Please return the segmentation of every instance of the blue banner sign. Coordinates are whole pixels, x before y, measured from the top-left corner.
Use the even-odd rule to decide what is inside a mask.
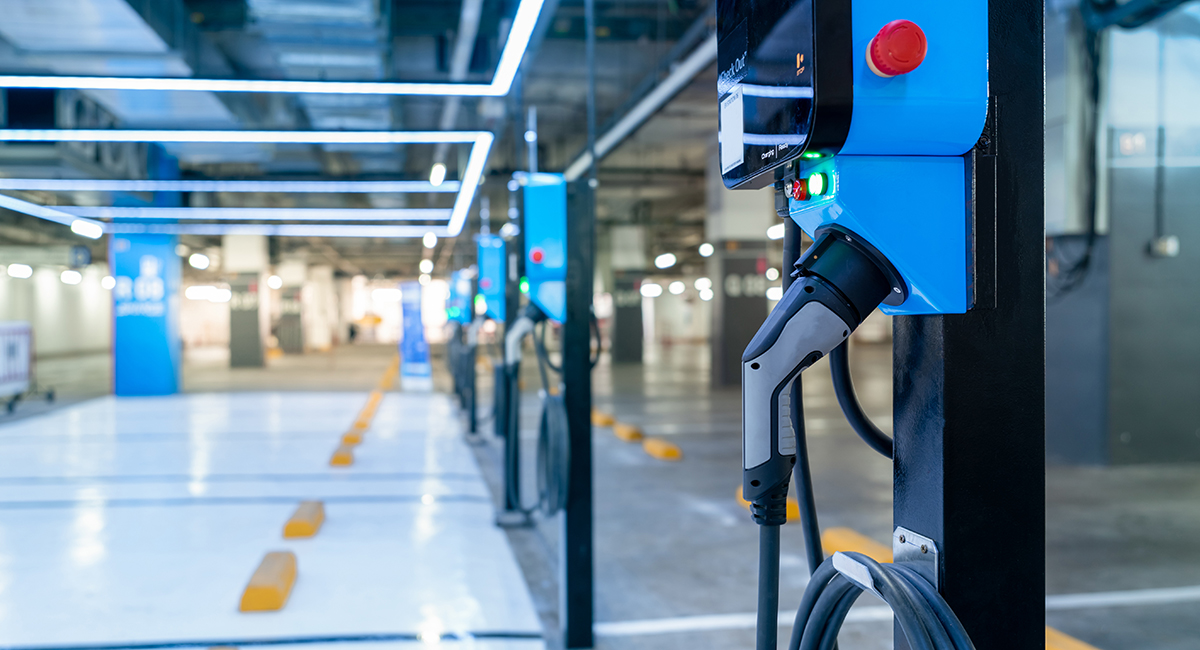
[[[114,391],[119,396],[170,395],[178,392],[181,350],[179,327],[179,314],[181,263],[175,252],[176,237],[167,235],[115,235],[110,242],[109,260],[116,283],[113,291]]]
[[[401,301],[403,325],[403,337],[400,344],[401,368],[401,383],[405,390],[432,390],[432,370],[422,317],[422,286],[417,282],[406,282],[400,284],[402,295]]]

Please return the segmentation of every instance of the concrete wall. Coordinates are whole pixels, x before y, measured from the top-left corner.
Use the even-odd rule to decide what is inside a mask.
[[[30,321],[33,325],[36,339],[36,351],[39,356],[56,356],[111,351],[112,324],[111,305],[111,293],[101,286],[101,280],[107,273],[107,265],[95,264],[82,270],[83,280],[79,285],[65,285],[60,279],[61,267],[35,267],[34,275],[26,280],[0,275],[0,320]]]
[[[1200,317],[1200,219],[1196,215],[1200,197],[1200,97],[1200,8],[1192,3],[1139,30],[1113,29],[1106,33],[1100,130],[1099,220],[1101,236],[1086,280],[1074,292],[1049,298],[1047,318],[1047,449],[1050,460],[1075,463],[1200,462],[1200,339],[1195,333]],[[1072,2],[1064,2],[1047,15],[1047,228],[1050,235],[1084,232],[1079,188],[1083,171],[1071,139],[1083,115],[1071,102],[1084,80],[1072,61],[1079,48]],[[1150,256],[1147,246],[1158,233],[1156,206],[1162,201],[1162,234],[1179,237],[1180,254],[1170,259]],[[1053,237],[1057,257],[1070,262],[1082,252],[1082,236]]]

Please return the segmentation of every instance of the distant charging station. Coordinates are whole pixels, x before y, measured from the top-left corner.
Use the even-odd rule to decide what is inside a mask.
[[[477,238],[478,266],[479,270],[478,298],[483,300],[486,310],[486,316],[503,324],[506,319],[506,298],[507,264],[505,243],[501,237],[488,234],[480,234]]]
[[[561,324],[566,318],[566,276],[567,264],[566,241],[567,213],[567,186],[564,177],[559,174],[535,173],[521,175],[524,195],[525,259],[525,274],[529,284],[529,298],[552,320]]]
[[[473,317],[471,301],[472,297],[472,282],[470,274],[466,269],[452,272],[449,284],[449,295],[446,306],[447,320],[465,325],[470,323]]]

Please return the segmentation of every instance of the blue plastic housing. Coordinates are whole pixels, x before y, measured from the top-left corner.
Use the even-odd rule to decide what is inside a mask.
[[[485,302],[487,316],[500,323],[504,323],[506,318],[506,304],[505,297],[507,264],[504,240],[498,236],[481,234],[477,238],[477,246],[479,275],[478,294]]]
[[[834,158],[807,162],[801,165],[802,178],[817,173],[825,173],[828,184],[825,194],[805,201],[790,200],[790,216],[810,236],[825,225],[838,224],[861,236],[890,260],[908,285],[909,297],[899,306],[881,305],[880,310],[893,315],[910,315],[966,312],[971,305],[969,279],[970,233],[965,159],[960,156],[864,156],[840,155]]]
[[[446,311],[448,320],[466,324],[470,323],[472,319],[471,298],[471,280],[470,275],[467,271],[461,270],[451,273],[449,285],[449,295],[446,306]]]
[[[986,119],[988,100],[988,26],[987,3],[981,0],[911,0],[901,3],[890,0],[852,0],[854,73],[853,108],[850,131],[840,153],[864,155],[924,155],[955,156],[964,154],[976,144]],[[918,68],[909,73],[889,78],[879,77],[868,67],[866,55],[871,40],[884,25],[899,18],[917,23],[927,37],[927,56]]]
[[[524,225],[525,237],[525,275],[529,283],[529,297],[550,319],[560,323],[564,322],[566,317],[566,291],[565,284],[567,268],[566,239],[567,213],[567,187],[563,175],[538,173],[522,176],[525,213]]]

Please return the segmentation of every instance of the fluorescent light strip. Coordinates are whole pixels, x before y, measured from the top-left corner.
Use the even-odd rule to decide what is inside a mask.
[[[58,206],[59,210],[68,214],[93,219],[132,220],[214,220],[237,221],[398,221],[447,220],[451,217],[452,209],[296,208],[180,207],[98,207]]]
[[[39,205],[4,195],[0,195],[0,207],[24,214],[64,225],[72,226],[73,232],[92,239],[96,239],[104,232],[104,223],[85,218],[81,218],[63,211]]]
[[[526,51],[545,0],[521,0],[511,27],[495,73],[490,83],[350,82],[328,81],[205,79],[189,78],[160,78],[0,75],[0,87],[15,88],[48,88],[94,90],[135,90],[329,94],[386,95],[491,96],[507,96]]]
[[[447,236],[445,227],[437,227],[402,225],[389,226],[313,224],[127,224],[107,224],[106,231],[110,234],[152,234],[207,235],[245,234],[292,237],[368,237],[391,238],[420,238],[430,232],[440,237]]]
[[[276,181],[192,180],[177,181],[161,180],[48,179],[0,178],[0,191],[40,191],[63,192],[87,191],[104,192],[172,192],[281,193],[451,193],[459,191],[460,182],[456,181],[445,181],[439,186],[434,186],[427,181]]]
[[[408,144],[475,143],[483,132],[469,131],[268,131],[246,130],[172,130],[98,129],[0,129],[0,141],[16,142],[120,142],[276,144]]]
[[[99,129],[91,130],[0,129],[0,141],[31,141],[46,142],[69,141],[100,142],[169,142],[300,143],[312,144],[349,142],[383,144],[451,142],[472,144],[457,196],[451,212],[449,224],[439,236],[454,237],[462,231],[482,178],[494,139],[493,133],[485,131],[422,132],[352,131],[284,132],[276,131],[196,131]],[[31,203],[19,202],[35,208],[43,208]],[[2,197],[9,201],[19,201],[10,197]],[[109,225],[105,232],[115,232]],[[49,219],[63,223],[58,217]]]
[[[462,186],[454,204],[446,235],[438,235],[453,237],[458,235],[464,226],[480,182],[483,175],[494,137],[490,132],[479,132],[469,155],[466,167],[463,173]]]

